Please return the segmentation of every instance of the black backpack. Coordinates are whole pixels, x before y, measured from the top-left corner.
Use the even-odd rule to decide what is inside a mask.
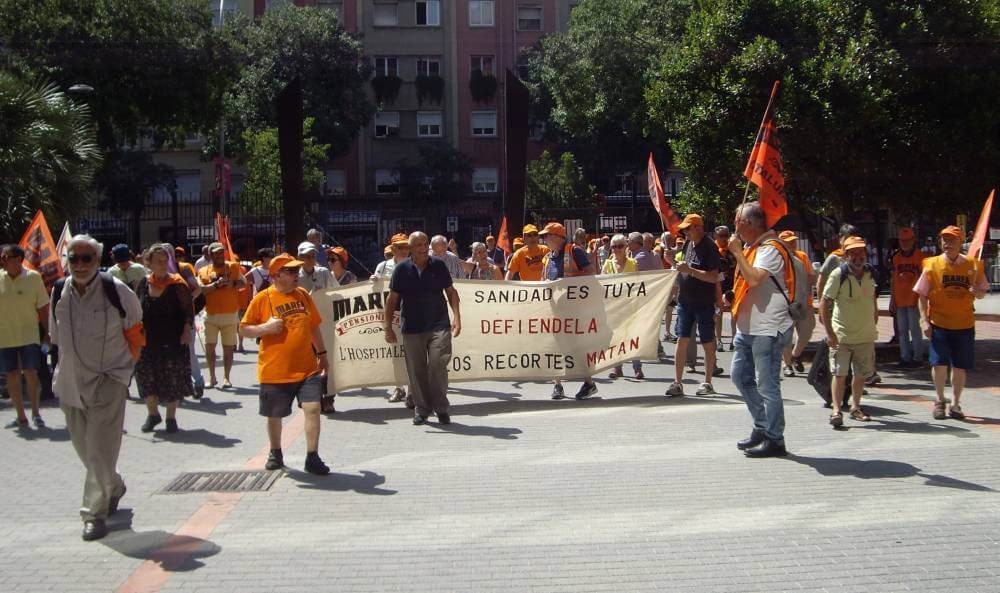
[[[103,271],[98,273],[98,278],[101,283],[106,298],[118,311],[122,319],[126,318],[126,313],[114,284],[114,278],[108,273]],[[56,306],[61,298],[66,280],[66,278],[62,278],[55,281],[50,298],[50,307],[54,321],[56,318]]]
[[[832,407],[832,375],[829,362],[829,346],[823,339],[818,345],[806,380],[816,391],[825,402],[825,407]],[[847,406],[851,395],[853,371],[849,369],[842,406]]]

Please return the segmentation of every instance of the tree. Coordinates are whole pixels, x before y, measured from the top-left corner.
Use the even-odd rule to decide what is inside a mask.
[[[429,142],[418,147],[419,160],[414,165],[405,160],[398,162],[400,195],[406,198],[422,200],[457,200],[467,196],[469,187],[466,179],[472,174],[473,168],[471,159],[465,154],[445,142]]]
[[[371,74],[371,65],[363,56],[361,43],[342,29],[334,11],[312,7],[300,7],[284,4],[268,12],[253,26],[246,27],[242,33],[243,69],[238,81],[226,96],[226,126],[237,129],[277,127],[285,218],[286,242],[292,247],[305,236],[304,205],[301,155],[303,151],[301,131],[304,117],[314,117],[313,131],[318,141],[329,146],[329,158],[346,153],[358,132],[374,115],[374,107],[366,93],[365,83]]]
[[[245,147],[244,164],[246,168],[247,176],[240,199],[246,211],[257,214],[282,213],[281,174],[278,151],[278,133],[276,128],[268,128],[263,130],[246,130],[243,135],[243,143]],[[306,118],[303,124],[304,147],[302,156],[303,168],[302,176],[306,187],[318,188],[324,182],[324,174],[321,168],[330,146],[318,143],[312,134],[313,118]]]
[[[92,198],[91,184],[94,172],[102,161],[87,107],[72,101],[53,84],[21,79],[9,72],[0,71],[0,242],[16,241],[37,210],[41,208],[52,223],[64,220],[86,206]]]
[[[582,169],[577,163],[573,154],[565,151],[556,163],[547,150],[542,152],[539,158],[528,165],[527,173],[526,206],[533,209],[566,208],[581,207],[589,204],[594,194],[594,187],[587,182]]]

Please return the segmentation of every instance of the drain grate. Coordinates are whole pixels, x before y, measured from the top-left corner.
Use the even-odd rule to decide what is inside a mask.
[[[247,471],[215,471],[182,473],[158,493],[165,494],[201,492],[254,492],[267,491],[283,472],[257,470]]]

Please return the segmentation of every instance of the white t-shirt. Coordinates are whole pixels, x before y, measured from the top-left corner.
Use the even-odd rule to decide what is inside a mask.
[[[766,279],[758,286],[750,289],[740,307],[737,328],[739,332],[745,335],[759,335],[774,336],[793,327],[793,321],[788,312],[788,304],[781,291],[788,292],[785,283],[784,261],[779,251],[772,245],[763,245],[758,248],[753,266],[768,271],[781,287],[780,291],[771,279]]]
[[[391,279],[396,265],[395,259],[393,258],[378,263],[373,275],[377,278],[382,279]]]
[[[311,273],[307,273],[303,267],[300,267],[298,286],[303,288],[311,293],[318,290],[323,290],[334,287],[340,286],[328,268],[316,265]]]

